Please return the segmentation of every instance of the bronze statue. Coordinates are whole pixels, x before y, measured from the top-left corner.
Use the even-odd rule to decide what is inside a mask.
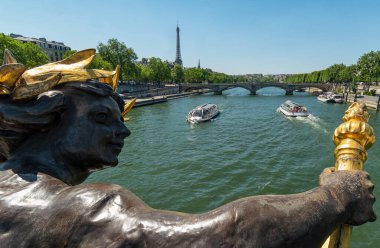
[[[128,190],[116,185],[102,184],[80,184],[94,171],[117,165],[117,157],[124,144],[124,139],[131,134],[123,122],[124,103],[112,89],[116,72],[106,74],[102,77],[80,66],[64,71],[61,63],[33,70],[43,73],[25,73],[12,81],[8,80],[0,99],[0,156],[4,162],[0,164],[0,246],[5,247],[320,247],[331,232],[341,224],[359,225],[376,219],[372,206],[375,200],[372,192],[373,186],[367,173],[358,171],[339,171],[325,170],[321,177],[321,186],[300,194],[255,196],[240,199],[203,214],[189,214],[153,209]],[[65,61],[66,65],[87,57],[82,55]],[[18,92],[16,97],[12,96],[12,92]]]

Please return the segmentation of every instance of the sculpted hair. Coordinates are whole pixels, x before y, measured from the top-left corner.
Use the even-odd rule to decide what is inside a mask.
[[[124,106],[124,102],[114,90],[109,85],[93,81],[87,82],[74,82],[62,84],[49,91],[45,92],[30,100],[26,101],[12,101],[9,96],[4,96],[0,98],[0,161],[7,160],[14,149],[15,149],[28,137],[35,132],[44,132],[48,127],[56,124],[60,119],[61,114],[66,110],[65,89],[70,89],[71,92],[75,91],[79,94],[90,94],[102,97],[112,97],[118,105],[122,113]]]

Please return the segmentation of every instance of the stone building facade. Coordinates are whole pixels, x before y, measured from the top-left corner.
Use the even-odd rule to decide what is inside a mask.
[[[68,51],[72,49],[71,48],[67,46],[62,42],[52,41],[47,41],[46,38],[37,38],[25,37],[21,35],[11,33],[9,36],[14,39],[25,43],[27,42],[31,42],[37,45],[48,55],[50,62],[54,62],[63,59],[63,55]]]

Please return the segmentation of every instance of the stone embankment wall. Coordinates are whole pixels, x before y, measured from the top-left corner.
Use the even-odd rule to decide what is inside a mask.
[[[179,87],[175,85],[164,85],[156,86],[158,85],[140,84],[119,84],[118,88],[118,92],[123,95],[129,97],[145,98],[149,97],[167,95],[178,94],[179,92]]]

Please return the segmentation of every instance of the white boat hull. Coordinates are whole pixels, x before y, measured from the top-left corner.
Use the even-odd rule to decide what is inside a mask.
[[[210,120],[214,118],[220,114],[220,112],[215,104],[205,104],[200,106],[199,106],[191,111],[189,113],[187,117],[187,121],[192,124],[210,121]]]
[[[189,117],[187,118],[188,122],[195,124],[196,123],[206,122],[211,120],[217,116],[217,114],[218,116],[220,112],[215,113],[213,116],[212,116],[209,118],[192,117]]]
[[[324,97],[318,96],[317,99],[318,100],[322,102],[329,103],[334,103],[336,102],[332,99],[331,99]]]
[[[296,103],[289,100],[288,100],[279,106],[278,111],[282,113],[286,116],[291,117],[305,117],[309,116],[309,111],[308,113],[307,108],[301,105]]]
[[[279,111],[285,115],[289,117],[305,117],[309,116],[309,113],[297,112],[293,112],[287,111],[287,110],[280,107],[279,106],[278,111]]]
[[[317,97],[317,101],[318,100],[322,102],[329,103],[343,103],[344,101],[343,97],[337,94],[325,94],[324,95],[320,95]]]

